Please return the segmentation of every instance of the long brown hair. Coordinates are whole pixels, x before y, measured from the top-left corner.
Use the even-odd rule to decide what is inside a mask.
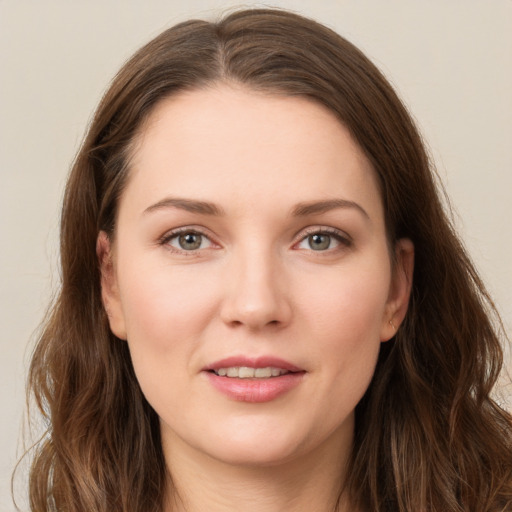
[[[75,161],[66,188],[61,221],[62,286],[34,351],[29,380],[30,388],[47,423],[47,432],[35,451],[30,478],[30,502],[33,511],[158,512],[161,508],[167,480],[157,415],[146,402],[135,377],[126,343],[111,334],[101,300],[99,267],[95,248],[99,230],[114,234],[118,201],[127,178],[132,141],[156,103],[180,90],[198,88],[225,81],[268,93],[307,97],[329,108],[352,133],[379,177],[390,244],[404,236],[414,241],[416,262],[411,302],[405,321],[392,342],[383,345],[373,381],[356,411],[356,432],[347,485],[354,503],[363,511],[497,512],[512,509],[512,419],[490,396],[503,360],[496,326],[500,325],[493,304],[444,212],[424,145],[409,115],[385,78],[357,48],[324,26],[294,14],[277,10],[248,10],[233,13],[218,22],[188,21],[169,29],[138,51],[122,68],[102,100]]]

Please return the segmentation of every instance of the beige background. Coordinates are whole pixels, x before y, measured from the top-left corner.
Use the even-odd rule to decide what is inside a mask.
[[[0,512],[13,512],[9,488],[9,474],[21,449],[21,430],[24,401],[24,378],[31,347],[29,341],[58,282],[57,230],[59,206],[66,173],[91,114],[110,78],[135,49],[165,28],[189,16],[209,17],[236,3],[211,0],[180,2],[176,0],[123,1],[107,0],[0,0],[0,227],[1,231],[0,288],[1,353],[0,364]],[[272,3],[297,10],[328,24],[364,49],[390,78],[412,110],[428,142],[453,204],[457,225],[501,311],[509,334],[512,330],[512,120],[512,0],[432,0],[423,3],[406,0],[324,0],[282,1]]]

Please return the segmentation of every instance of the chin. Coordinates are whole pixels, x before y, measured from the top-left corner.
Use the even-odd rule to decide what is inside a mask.
[[[277,445],[274,443],[270,444],[263,444],[248,443],[242,444],[234,443],[227,447],[223,450],[218,448],[209,455],[220,461],[233,466],[242,467],[269,467],[282,465],[295,459],[299,456],[299,450],[297,446],[287,446]]]
[[[231,428],[222,432],[216,432],[208,439],[203,437],[201,444],[201,449],[215,459],[234,466],[265,467],[283,464],[300,456],[303,451],[303,443],[299,442],[303,436],[282,427],[281,429],[270,428],[255,428],[236,429]],[[209,441],[207,445],[204,441]]]

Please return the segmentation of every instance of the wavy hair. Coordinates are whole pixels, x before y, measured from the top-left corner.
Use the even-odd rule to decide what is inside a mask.
[[[489,296],[446,215],[425,148],[411,117],[383,75],[356,47],[326,27],[298,15],[279,10],[257,9],[234,12],[217,22],[189,21],[168,29],[137,52],[120,70],[100,103],[69,175],[61,217],[61,288],[41,332],[30,367],[29,388],[47,423],[47,433],[34,451],[30,477],[30,504],[34,512],[160,512],[168,480],[162,452],[158,418],[143,396],[133,370],[127,345],[112,334],[102,305],[96,243],[99,230],[115,234],[117,205],[129,172],[128,159],[136,133],[160,100],[183,90],[197,89],[221,82],[241,84],[247,88],[271,94],[306,97],[327,107],[347,127],[369,160],[379,178],[390,245],[403,236],[411,239],[415,247],[415,272],[409,311],[393,341],[383,345],[372,383],[356,410],[356,430],[347,486],[356,505],[363,511],[499,512],[512,509],[512,418],[490,396],[502,365],[499,318]]]

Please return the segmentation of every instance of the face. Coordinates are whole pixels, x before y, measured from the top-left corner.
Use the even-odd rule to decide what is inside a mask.
[[[136,374],[146,398],[160,417],[164,448],[174,453],[184,450],[236,464],[275,464],[316,453],[329,447],[351,444],[355,408],[371,381],[380,344],[393,336],[406,311],[413,251],[406,240],[396,246],[397,268],[392,268],[378,183],[373,169],[344,126],[326,109],[306,99],[271,96],[221,85],[214,88],[179,94],[159,104],[139,135],[131,163],[130,178],[120,201],[115,238],[112,244],[100,233],[98,251],[103,270],[102,290],[113,332],[128,343]]]

